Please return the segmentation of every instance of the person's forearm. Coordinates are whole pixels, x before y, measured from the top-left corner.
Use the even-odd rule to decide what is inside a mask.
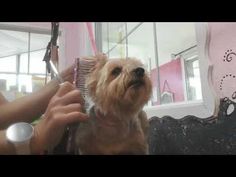
[[[0,95],[0,105],[2,105],[8,103],[7,99],[1,94]]]
[[[26,96],[18,99],[12,102],[9,102],[0,106],[0,129],[6,129],[9,125],[13,123],[22,121],[26,122],[30,122],[35,118],[40,117],[44,112],[47,106],[49,101],[54,94],[55,94],[59,87],[59,85],[58,81],[54,80],[53,80],[45,86],[43,88],[36,92]]]

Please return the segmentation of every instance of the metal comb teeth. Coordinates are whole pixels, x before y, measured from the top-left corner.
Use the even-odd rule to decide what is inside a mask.
[[[86,80],[88,76],[88,75],[93,67],[95,66],[96,62],[94,59],[89,59],[77,58],[75,62],[76,62],[76,66],[74,72],[75,72],[74,79],[74,83],[77,88],[81,91],[81,93],[85,100],[85,109],[88,110],[90,105],[90,100],[88,94],[88,90],[86,86]]]
[[[73,83],[81,92],[81,93],[84,98],[85,102],[85,111],[88,113],[91,103],[91,102],[88,96],[88,90],[86,86],[86,80],[88,75],[93,67],[95,66],[96,62],[95,60],[91,59],[86,59],[76,58],[75,61],[74,75],[74,79]],[[68,128],[68,133],[67,152],[70,153],[76,153],[75,142],[75,138],[76,130],[78,126],[78,124],[73,124],[75,125],[70,125]]]

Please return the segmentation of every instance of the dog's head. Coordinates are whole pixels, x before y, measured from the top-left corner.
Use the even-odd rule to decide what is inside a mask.
[[[116,59],[108,60],[105,55],[100,55],[97,59],[97,65],[93,69],[87,81],[87,85],[89,92],[89,94],[97,107],[104,114],[111,112],[119,115],[126,114],[128,115],[137,113],[148,101],[151,95],[152,89],[151,82],[141,62],[137,60],[132,58],[124,59]]]

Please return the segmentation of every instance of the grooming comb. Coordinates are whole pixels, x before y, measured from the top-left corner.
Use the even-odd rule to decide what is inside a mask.
[[[88,113],[90,108],[91,105],[92,107],[92,103],[91,100],[88,95],[88,90],[86,86],[86,81],[87,77],[91,70],[95,65],[96,63],[96,59],[94,58],[76,58],[75,61],[74,75],[74,79],[73,83],[77,89],[78,88],[80,90],[81,94],[83,97],[85,102],[84,109],[84,113]],[[78,124],[74,124],[70,126],[69,127],[67,149],[67,153],[72,153],[76,152],[75,145],[75,135]]]
[[[74,85],[80,90],[83,97],[85,101],[85,109],[87,113],[92,103],[88,95],[88,90],[86,86],[86,80],[88,76],[88,75],[91,71],[91,69],[95,66],[96,62],[96,59],[94,58],[81,58],[83,59],[77,58],[75,62],[76,62],[76,66],[74,76]]]

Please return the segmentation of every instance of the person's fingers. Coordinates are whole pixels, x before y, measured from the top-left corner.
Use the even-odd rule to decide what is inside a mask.
[[[64,105],[66,105],[74,103],[80,103],[83,107],[85,102],[85,101],[81,94],[81,92],[77,89],[75,90],[74,90],[64,95],[61,99],[61,103]]]
[[[87,121],[89,118],[89,116],[88,115],[81,112],[72,112],[70,113],[69,113],[64,116],[63,115],[63,120],[62,120],[64,124],[68,124],[75,123],[83,121]]]
[[[73,112],[82,112],[83,109],[81,105],[82,104],[76,103],[72,104],[70,104],[62,107],[60,108],[60,112],[65,113],[63,114],[67,114]]]
[[[60,84],[60,88],[59,89],[55,95],[59,97],[61,97],[67,93],[75,89],[75,86],[68,82],[63,82],[65,83]]]
[[[75,65],[73,64],[65,70],[63,72],[64,75],[69,75],[74,73],[74,71]]]
[[[63,79],[72,83],[73,82],[73,78],[74,74],[75,63],[73,64],[61,72],[60,74]]]

